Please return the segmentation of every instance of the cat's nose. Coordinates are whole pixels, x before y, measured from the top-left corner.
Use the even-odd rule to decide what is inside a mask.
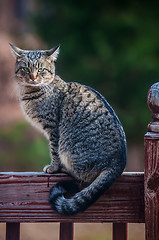
[[[34,81],[37,77],[37,73],[31,73],[30,76],[31,80],[33,80]]]

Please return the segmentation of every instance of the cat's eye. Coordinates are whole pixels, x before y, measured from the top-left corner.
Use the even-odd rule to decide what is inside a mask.
[[[40,68],[39,67],[38,72],[43,72],[44,70],[44,68]]]
[[[28,67],[24,67],[23,70],[27,73],[31,72],[30,71]]]

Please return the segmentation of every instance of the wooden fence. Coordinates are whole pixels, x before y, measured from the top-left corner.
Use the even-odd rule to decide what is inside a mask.
[[[158,83],[150,88],[148,96],[148,104],[153,113],[152,116],[155,120],[149,124],[147,133],[144,140],[145,146],[145,173],[125,173],[101,196],[99,200],[90,207],[84,212],[72,217],[64,217],[52,210],[50,204],[48,203],[49,189],[60,180],[70,180],[71,178],[65,174],[48,174],[32,172],[19,173],[11,172],[6,172],[0,173],[0,222],[6,222],[6,240],[20,240],[20,223],[41,222],[60,222],[60,240],[73,240],[73,223],[94,223],[113,222],[113,240],[124,240],[128,239],[127,226],[128,223],[145,223],[145,240],[159,240],[159,156],[159,85]],[[46,239],[50,239],[50,236],[46,236]]]

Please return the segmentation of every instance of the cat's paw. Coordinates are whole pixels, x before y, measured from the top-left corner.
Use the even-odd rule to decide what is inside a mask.
[[[54,165],[46,165],[43,169],[43,170],[45,173],[49,173],[49,174],[57,172],[58,169],[55,169]]]

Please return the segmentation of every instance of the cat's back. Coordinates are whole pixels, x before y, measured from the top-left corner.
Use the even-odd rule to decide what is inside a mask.
[[[121,150],[120,146],[125,143],[125,134],[122,126],[119,120],[111,106],[108,103],[103,96],[93,89],[75,82],[67,82],[68,88],[64,101],[62,113],[61,126],[60,130],[62,139],[62,145],[65,145],[65,141],[67,144],[66,145],[73,149],[78,147],[87,149],[89,152],[94,151],[95,147],[98,151],[102,151],[106,152],[110,150],[110,151],[114,151],[115,148]]]
[[[73,122],[70,124],[75,124],[76,126],[85,120],[87,125],[92,124],[90,123],[94,124],[98,121],[98,127],[101,126],[103,121],[105,120],[104,124],[105,122],[110,123],[107,126],[111,124],[119,125],[119,127],[122,126],[114,110],[113,109],[102,95],[98,92],[92,88],[75,82],[71,82],[67,83],[67,87],[68,86],[64,101],[63,108],[63,117],[65,120],[69,119],[69,122]]]

